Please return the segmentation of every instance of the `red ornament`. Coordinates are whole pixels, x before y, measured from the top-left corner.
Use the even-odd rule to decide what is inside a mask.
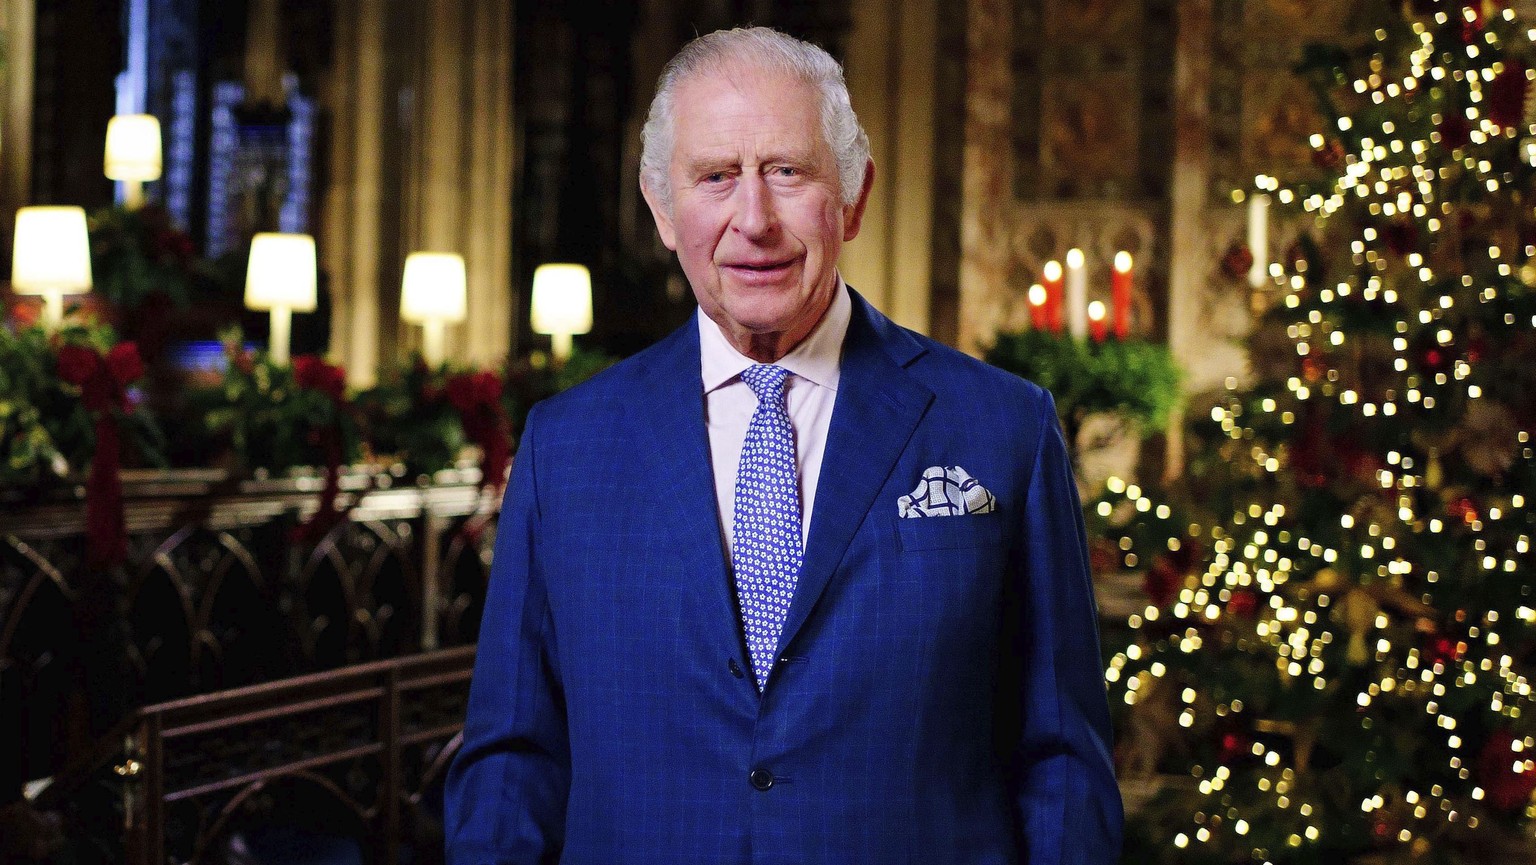
[[[1446,113],[1442,115],[1442,120],[1437,129],[1440,135],[1440,144],[1448,150],[1454,150],[1465,146],[1470,140],[1470,126],[1461,110],[1453,106],[1445,108]]]
[[[1234,242],[1227,250],[1223,256],[1221,263],[1222,270],[1229,278],[1238,279],[1245,278],[1254,263],[1254,255],[1246,246]]]
[[[1517,59],[1505,58],[1503,69],[1487,87],[1487,115],[1490,120],[1505,129],[1518,127],[1522,124],[1527,91],[1529,86],[1525,67]]]
[[[1172,601],[1183,582],[1182,575],[1176,564],[1167,557],[1160,557],[1149,566],[1143,578],[1143,590],[1156,607],[1164,607]]]
[[[1345,156],[1345,150],[1341,141],[1337,139],[1328,139],[1323,146],[1313,150],[1311,156],[1312,162],[1319,168],[1330,171],[1337,170],[1339,166],[1343,164]]]
[[[1412,219],[1398,219],[1387,224],[1383,229],[1383,240],[1390,251],[1399,256],[1405,256],[1417,249],[1419,241],[1418,225]]]
[[[1219,755],[1222,762],[1229,764],[1252,754],[1252,742],[1250,738],[1240,732],[1230,731],[1223,734],[1220,739]]]
[[[1531,763],[1528,750],[1516,751],[1512,747],[1517,738],[1507,729],[1493,732],[1478,755],[1476,767],[1478,780],[1487,795],[1487,800],[1492,807],[1505,812],[1514,812],[1524,807],[1536,790],[1536,766]],[[1517,761],[1523,762],[1523,771],[1515,772],[1514,767]]]
[[[1448,636],[1441,635],[1433,637],[1426,646],[1424,652],[1425,657],[1431,666],[1435,664],[1449,665],[1460,658],[1462,646]]]
[[[1477,519],[1478,513],[1474,502],[1468,497],[1463,497],[1447,504],[1447,509],[1450,516],[1469,524]]]
[[[1227,604],[1227,608],[1230,613],[1239,618],[1250,620],[1256,617],[1259,606],[1258,594],[1250,589],[1238,589],[1233,591]]]

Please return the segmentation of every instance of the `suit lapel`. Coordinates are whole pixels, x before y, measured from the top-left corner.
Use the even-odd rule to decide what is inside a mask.
[[[706,431],[697,321],[691,320],[660,344],[643,373],[630,416],[634,425],[630,433],[646,444],[644,471],[654,490],[654,502],[677,539],[670,551],[677,556],[678,571],[704,622],[718,622],[726,635],[740,632],[720,532],[711,459]]]
[[[844,345],[839,385],[820,473],[806,553],[779,645],[781,653],[790,644],[820,598],[858,527],[864,520],[891,471],[934,396],[904,368],[926,349],[851,291],[854,307]],[[895,501],[887,503],[894,516]]]

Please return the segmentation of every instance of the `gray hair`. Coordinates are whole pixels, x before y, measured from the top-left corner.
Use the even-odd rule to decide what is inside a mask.
[[[642,132],[640,179],[670,208],[672,197],[668,170],[674,147],[676,86],[697,73],[716,71],[733,63],[792,74],[815,87],[820,96],[820,116],[823,133],[836,161],[841,194],[845,205],[856,202],[862,189],[869,156],[869,141],[851,106],[842,68],[826,51],[817,46],[765,27],[752,27],[718,31],[701,36],[686,44],[664,68]]]

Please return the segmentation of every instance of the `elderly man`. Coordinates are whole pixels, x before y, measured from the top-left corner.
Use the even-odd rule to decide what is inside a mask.
[[[963,865],[1115,862],[1122,817],[1108,749],[1110,736],[1080,508],[1049,394],[892,323],[841,282],[835,263],[843,243],[855,238],[875,173],[838,66],[824,51],[767,28],[711,33],[687,45],[665,69],[645,128],[641,183],[663,242],[676,253],[700,305],[696,322],[584,385],[538,405],[529,418],[502,514],[462,749],[448,778],[446,834],[452,863]]]

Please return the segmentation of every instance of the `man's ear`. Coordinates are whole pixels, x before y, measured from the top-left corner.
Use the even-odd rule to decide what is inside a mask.
[[[658,196],[648,180],[641,180],[641,190],[655,221],[658,233],[665,247],[675,252],[677,250],[676,235],[670,212],[670,208],[659,200]]]
[[[854,203],[844,206],[843,213],[844,229],[843,242],[852,241],[858,234],[874,180],[875,172],[875,166],[871,158],[866,164],[862,186],[858,198]]]

